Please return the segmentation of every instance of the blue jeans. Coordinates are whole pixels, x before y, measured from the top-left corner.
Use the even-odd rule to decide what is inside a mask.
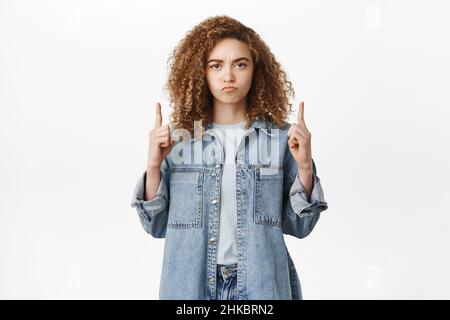
[[[217,296],[216,300],[237,300],[235,293],[237,280],[237,264],[225,265],[217,264]]]

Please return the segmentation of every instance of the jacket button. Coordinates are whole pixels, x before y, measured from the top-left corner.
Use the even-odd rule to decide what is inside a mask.
[[[211,239],[210,237],[210,243],[212,243],[216,240],[213,236]]]
[[[208,277],[209,281],[213,281],[214,279],[214,277],[212,276],[210,276]]]
[[[220,168],[222,166],[220,164],[216,164],[215,166],[216,168]]]
[[[215,198],[212,202],[212,204],[216,204],[218,202]]]

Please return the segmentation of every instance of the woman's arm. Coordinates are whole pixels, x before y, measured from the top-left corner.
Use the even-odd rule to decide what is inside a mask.
[[[147,171],[142,174],[138,181],[134,190],[132,199],[131,206],[137,210],[142,226],[146,232],[156,238],[163,238],[165,237],[168,218],[169,204],[169,198],[170,175],[168,162],[166,158],[162,164],[159,173],[150,173]],[[158,181],[156,191],[152,189],[156,183]],[[145,190],[149,184],[152,190]],[[159,182],[156,177],[159,175]],[[150,177],[151,181],[146,180]]]
[[[309,202],[310,200],[313,187],[313,174],[312,163],[311,161],[311,166],[302,168],[299,167],[297,168],[299,177],[304,189],[307,196],[307,201]]]
[[[298,238],[303,238],[309,235],[314,228],[320,217],[321,212],[327,209],[328,205],[325,199],[321,183],[316,171],[314,160],[312,160],[312,172],[308,173],[297,167],[295,160],[293,160],[291,153],[287,152],[284,170],[284,181],[282,221],[282,229],[284,234],[288,234]],[[312,190],[309,197],[299,176],[305,176],[310,174],[310,177],[305,179],[311,179],[312,183]]]
[[[146,173],[146,179],[145,194],[144,201],[151,200],[154,198],[160,183],[161,178],[160,167],[148,167]]]

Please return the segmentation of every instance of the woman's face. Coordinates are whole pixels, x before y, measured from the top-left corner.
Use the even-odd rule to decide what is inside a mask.
[[[218,42],[208,55],[206,71],[206,78],[209,89],[213,96],[223,104],[233,104],[238,102],[245,98],[251,87],[254,67],[253,60],[249,48],[247,44],[236,39],[226,38]],[[228,86],[237,88],[234,90],[223,89]]]

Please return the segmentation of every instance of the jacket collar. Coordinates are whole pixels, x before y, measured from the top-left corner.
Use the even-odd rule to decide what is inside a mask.
[[[268,121],[264,119],[255,119],[251,124],[248,132],[250,132],[256,129],[261,129],[263,130],[261,131],[270,136],[273,136],[270,129],[275,127],[274,123]],[[210,118],[209,121],[206,123],[204,131],[204,135],[210,135],[214,136],[215,135],[213,131],[208,129],[212,129],[212,122]],[[195,137],[191,138],[194,142],[201,139],[200,138],[204,136],[199,137]]]
[[[255,128],[269,129],[273,127],[271,123],[264,119],[256,119],[251,123],[250,127]],[[212,128],[212,121],[209,121],[205,126],[205,131],[206,131],[211,128]]]

